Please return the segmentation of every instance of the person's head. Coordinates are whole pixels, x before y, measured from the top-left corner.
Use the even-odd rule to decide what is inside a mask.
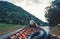
[[[30,20],[30,24],[33,25],[35,23],[34,20]]]

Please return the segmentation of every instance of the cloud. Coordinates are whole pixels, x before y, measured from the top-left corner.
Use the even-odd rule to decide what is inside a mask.
[[[30,3],[30,2],[33,3],[42,3],[44,1],[42,0],[5,0],[7,1],[15,3],[27,2]]]
[[[15,3],[19,3],[25,1],[23,0],[5,0],[7,1]]]

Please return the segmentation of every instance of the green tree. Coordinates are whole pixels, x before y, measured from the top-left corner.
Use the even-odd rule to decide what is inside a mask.
[[[53,1],[51,6],[47,8],[47,13],[46,11],[45,17],[49,19],[46,20],[48,20],[50,28],[51,27],[53,27],[60,23],[60,1],[58,0],[54,0],[56,1]]]
[[[20,7],[17,6],[13,4],[6,1],[0,1],[0,22],[3,23],[7,23],[16,24],[20,24],[25,25],[29,24],[29,21],[32,20],[33,20],[39,25],[43,24],[44,22],[39,19],[28,12]]]

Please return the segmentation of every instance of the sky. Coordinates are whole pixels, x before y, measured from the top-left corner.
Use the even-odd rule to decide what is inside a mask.
[[[45,22],[47,22],[47,21],[44,15],[45,15],[45,13],[46,9],[45,8],[51,5],[50,3],[55,0],[5,0],[8,1],[16,5],[21,7],[25,10],[31,14],[35,16],[41,20]]]

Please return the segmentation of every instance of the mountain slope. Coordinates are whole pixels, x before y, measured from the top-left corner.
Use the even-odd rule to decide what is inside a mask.
[[[29,20],[33,19],[36,23],[40,25],[44,23],[45,22],[43,22],[31,14],[20,7],[17,6],[11,3],[4,1],[0,1],[0,22],[3,23],[18,24],[22,24],[25,25],[29,23]]]

